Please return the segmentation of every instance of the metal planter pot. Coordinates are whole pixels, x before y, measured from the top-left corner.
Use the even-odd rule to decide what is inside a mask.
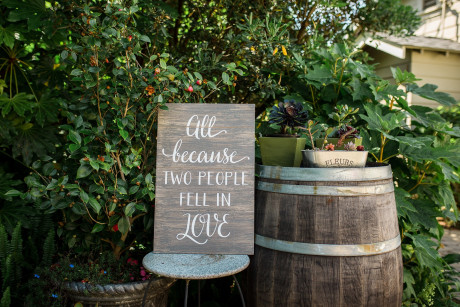
[[[365,166],[368,154],[368,151],[352,151],[336,150],[332,151],[316,150],[303,150],[302,153],[304,165],[305,167],[318,168],[357,168]]]
[[[156,278],[149,284],[150,280],[129,283],[117,284],[99,285],[77,282],[69,282],[62,285],[64,291],[73,303],[79,302],[86,306],[114,306],[137,307],[145,306],[152,307],[166,307],[169,289],[175,281],[175,279],[167,278]],[[144,294],[147,293],[145,301],[145,305],[143,305]]]

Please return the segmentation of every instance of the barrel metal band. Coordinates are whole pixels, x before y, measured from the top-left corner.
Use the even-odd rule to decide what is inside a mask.
[[[371,195],[386,194],[394,191],[394,187],[392,183],[368,186],[316,186],[298,185],[282,184],[258,181],[257,186],[257,190],[286,194],[309,195],[326,195],[349,196]]]
[[[293,242],[275,239],[255,234],[255,244],[268,249],[291,253],[311,255],[328,256],[365,256],[376,255],[386,253],[396,249],[401,245],[401,239],[399,235],[392,239],[380,242],[367,244],[345,245],[320,244],[297,242]]]

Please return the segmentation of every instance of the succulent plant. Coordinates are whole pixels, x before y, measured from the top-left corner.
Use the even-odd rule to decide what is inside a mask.
[[[308,119],[308,113],[305,109],[304,111],[301,103],[290,100],[290,101],[285,100],[284,102],[280,102],[272,108],[269,114],[269,124],[277,124],[281,126],[281,134],[288,134],[288,129],[292,130],[298,127],[304,127]]]
[[[349,151],[353,151],[357,150],[357,149],[356,145],[352,142],[348,142],[350,143],[346,143],[344,146],[344,150]]]

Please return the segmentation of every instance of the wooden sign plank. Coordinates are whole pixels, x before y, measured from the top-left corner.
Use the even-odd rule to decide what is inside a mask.
[[[160,110],[158,120],[155,215],[154,240],[154,253],[238,254],[253,254],[254,242],[254,105],[216,104],[167,104],[169,110]]]

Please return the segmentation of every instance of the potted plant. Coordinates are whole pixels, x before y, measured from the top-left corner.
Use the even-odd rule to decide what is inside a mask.
[[[310,138],[312,146],[312,150],[302,150],[304,166],[309,167],[364,167],[366,163],[368,153],[361,144],[362,139],[358,137],[358,130],[349,125],[351,120],[346,118],[350,115],[357,113],[360,109],[355,109],[345,106],[337,106],[336,111],[328,115],[337,122],[337,126],[327,128],[324,134],[324,137],[314,140],[313,136],[322,129],[317,127],[317,123],[309,120],[305,129]],[[328,138],[328,135],[338,135],[334,138]]]
[[[325,133],[324,138],[319,138],[315,140],[316,147],[320,147],[322,150],[325,145],[329,144],[333,144],[336,150],[343,150],[346,143],[352,142],[356,147],[362,145],[362,139],[359,135],[359,131],[355,128],[350,125],[351,118],[346,118],[358,112],[360,108],[351,108],[347,105],[339,105],[335,107],[336,112],[329,113],[327,116],[337,123],[334,127],[327,129]]]
[[[304,126],[308,119],[308,112],[304,110],[301,103],[292,101],[285,100],[277,105],[273,106],[269,114],[269,124],[279,128],[279,133],[263,137],[259,137],[260,151],[261,149],[262,164],[267,165],[275,165],[289,167],[299,167],[302,159],[301,150],[305,148],[306,140],[295,133],[298,128]]]

